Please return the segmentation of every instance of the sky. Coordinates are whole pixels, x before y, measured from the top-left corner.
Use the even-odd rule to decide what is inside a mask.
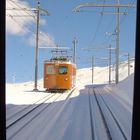
[[[39,34],[39,43],[38,66],[38,79],[43,78],[43,64],[45,60],[51,58],[51,48],[57,45],[61,47],[67,47],[71,49],[74,47],[72,42],[75,37],[77,40],[76,49],[77,58],[76,60],[78,69],[91,66],[91,58],[94,54],[95,58],[95,65],[104,66],[108,64],[108,61],[102,60],[108,58],[108,50],[106,49],[110,44],[112,48],[116,48],[116,35],[110,35],[114,33],[116,26],[116,14],[101,14],[98,12],[114,12],[117,10],[114,8],[107,8],[103,7],[97,8],[81,8],[81,12],[73,12],[73,9],[80,4],[90,3],[101,4],[108,4],[117,3],[117,0],[75,0],[48,0],[46,1],[40,0],[40,7],[46,10],[50,13],[49,17],[42,14],[40,17]],[[35,54],[36,16],[32,9],[37,7],[37,0],[6,0],[6,82],[12,83],[13,82],[23,82],[27,81],[34,80]],[[120,60],[127,57],[122,55],[125,53],[130,53],[130,57],[134,57],[135,48],[136,8],[121,8],[120,11],[129,13],[126,15],[120,15]],[[120,0],[120,4],[136,3],[136,0]],[[115,55],[112,50],[112,65],[115,60]],[[21,9],[24,8],[30,9],[33,11],[26,11]],[[20,10],[13,10],[14,7]]]

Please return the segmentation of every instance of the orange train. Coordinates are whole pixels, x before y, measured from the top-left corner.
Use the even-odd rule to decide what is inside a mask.
[[[52,59],[48,61],[45,61],[44,64],[44,88],[46,88],[48,90],[66,90],[70,89],[74,87],[76,83],[76,65],[70,61],[69,61],[66,59]]]

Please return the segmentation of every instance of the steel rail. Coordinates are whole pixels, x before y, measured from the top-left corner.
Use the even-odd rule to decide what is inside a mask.
[[[39,107],[48,100],[54,96],[53,94],[52,96],[48,98],[44,101],[30,110],[20,117],[13,122],[6,126],[6,129],[8,129],[18,122],[19,121],[25,117]],[[25,109],[26,109],[26,108],[25,107]]]
[[[113,140],[112,135],[111,137],[111,132],[110,131],[105,117],[102,109],[98,99],[97,98],[96,94],[93,88],[94,95],[97,103],[97,105],[98,105],[101,116],[104,123],[104,124],[108,138],[109,140]]]
[[[125,133],[122,128],[119,122],[115,116],[110,108],[107,104],[106,101],[105,101],[100,93],[98,93],[99,96],[97,98],[97,94],[94,89],[93,90],[94,94],[98,105],[99,105],[100,110],[105,122],[107,128],[109,133],[110,133],[110,136],[111,140],[113,140],[113,138],[112,138],[110,130],[109,131],[109,126],[107,125],[107,121],[103,112],[103,110],[100,104],[100,100],[99,102],[100,98],[103,102],[103,103],[109,112],[112,117],[114,121],[121,133],[124,139],[124,140],[128,140],[127,135],[126,137]]]
[[[63,95],[66,95],[64,94],[59,94],[53,101],[53,102],[46,104],[47,105],[40,110],[26,122],[23,124],[25,125],[23,125],[10,136],[6,138],[8,139],[6,140],[10,140],[11,139],[24,128],[30,123],[32,122],[30,121],[32,121],[37,117],[46,109],[59,98]],[[26,118],[24,117],[26,117],[34,111],[40,108],[39,107],[44,104],[44,102],[40,104],[32,110],[25,114],[17,120],[7,127],[6,126],[6,130],[8,130],[14,126],[19,122],[24,119]],[[67,100],[68,100],[70,96],[75,90],[75,87],[74,89],[70,91],[66,99]],[[49,100],[51,98],[50,96]],[[48,100],[47,98],[46,102]]]
[[[38,100],[32,104],[30,105],[29,105],[22,109],[20,110],[19,111],[11,115],[11,116],[8,117],[8,118],[6,118],[6,122],[10,121],[14,117],[19,114],[22,113],[25,111],[24,115],[30,113],[31,111],[38,107],[38,106],[40,106],[40,104],[36,105],[37,103],[39,103],[40,101],[42,101],[42,103],[46,101],[55,95],[55,94],[53,94],[54,95],[50,94],[40,99],[40,100]],[[6,125],[6,128],[8,128],[12,124],[11,122],[10,124]],[[20,119],[20,117],[23,117],[21,116],[12,123],[16,122],[17,120]],[[35,104],[36,106],[34,107]],[[26,112],[26,110],[28,111]],[[44,101],[41,100],[44,100]],[[48,98],[48,97],[50,97]],[[52,96],[51,95],[52,95]]]

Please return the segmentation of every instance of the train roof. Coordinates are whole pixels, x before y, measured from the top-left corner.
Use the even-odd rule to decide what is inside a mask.
[[[68,50],[64,50],[59,48],[57,48],[51,51],[52,53],[52,58],[48,60],[44,61],[44,63],[51,64],[71,64],[75,66],[76,68],[76,64],[74,62],[73,64],[72,55],[69,54],[68,56]]]
[[[50,64],[71,64],[76,66],[76,64],[74,64],[71,60],[62,58],[57,59],[59,58],[54,58],[52,59],[43,61],[45,62],[43,63]]]

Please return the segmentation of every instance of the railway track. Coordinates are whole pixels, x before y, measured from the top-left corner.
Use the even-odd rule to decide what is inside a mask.
[[[30,105],[28,105],[21,109],[15,113],[10,115],[6,118],[6,128],[8,129],[12,124],[16,122],[21,118],[23,118],[21,117],[31,112],[35,109],[40,106],[40,103],[46,102],[48,100],[52,97],[56,95],[54,94],[50,94],[34,102]]]
[[[112,116],[114,119],[117,125],[123,136],[125,140],[129,140],[131,137],[131,127],[130,127],[131,125],[128,126],[127,124],[130,124],[132,121],[131,115],[130,111],[127,110],[124,106],[125,105],[121,105],[121,103],[111,94],[107,95],[109,94],[106,94],[106,93],[102,88],[98,91],[101,99],[104,103],[112,115]],[[119,111],[124,112],[125,112],[125,115],[120,115]],[[117,108],[118,106],[119,110]],[[103,94],[100,94],[101,93]]]
[[[7,123],[7,140],[24,139],[22,134],[25,134],[26,139],[34,139],[43,136],[42,139],[50,138],[54,139],[58,138],[59,139],[65,139],[69,133],[73,134],[70,138],[89,138],[86,140],[129,140],[130,137],[123,126],[122,122],[118,116],[114,111],[110,101],[110,103],[108,103],[111,97],[108,99],[101,89],[100,91],[98,88],[93,89],[93,87],[89,87],[85,90],[81,91],[81,94],[74,89],[71,91],[64,94],[60,94],[56,93],[55,94],[51,94],[35,102],[38,102],[32,106],[21,111],[14,116],[9,117],[9,126]],[[59,137],[55,137],[54,135],[61,131],[60,129],[66,133]],[[78,130],[74,127],[78,125],[81,129]],[[32,137],[31,130],[33,130],[35,134]],[[38,131],[42,133],[38,135]],[[81,120],[76,119],[81,117]],[[77,97],[74,100],[73,97]],[[82,130],[83,136],[81,133]],[[53,136],[50,135],[53,133]],[[80,121],[82,120],[86,122]],[[64,125],[63,123],[64,120]]]
[[[104,117],[101,111],[100,112],[100,107],[97,103],[97,101],[95,97],[95,94],[93,94],[93,89],[91,88],[88,89],[89,104],[90,120],[91,124],[90,122],[91,126],[91,134],[92,138],[90,139],[95,140],[99,140],[103,138],[105,139],[103,140],[110,140],[110,138],[107,128],[106,130],[106,125],[104,119]]]
[[[48,111],[46,110],[50,108],[49,107],[53,105],[53,103],[57,102],[58,100],[59,102],[59,98],[63,99],[67,101],[75,90],[75,88],[73,89],[69,92],[64,94],[58,94],[56,93],[52,95],[50,93],[50,95],[43,98],[39,100],[34,103],[35,105],[32,105],[28,106],[15,114],[16,115],[13,115],[8,118],[8,122],[6,127],[7,135],[7,140],[11,140],[12,139],[28,125],[34,120],[38,117],[39,117],[39,115],[45,111]],[[37,106],[35,103],[38,103]],[[17,116],[19,117],[16,117]],[[14,118],[16,119],[13,119]]]
[[[112,95],[112,97],[119,101],[122,105],[123,103],[123,107],[124,105],[126,109],[130,112],[132,109],[132,105],[133,107],[132,103],[129,102],[123,98],[122,98],[117,94],[115,92],[115,96]],[[113,92],[113,91],[108,88],[105,88],[105,91],[109,94]]]
[[[101,93],[96,91],[92,88],[89,88],[88,92],[89,96],[89,104],[91,123],[92,139],[95,140],[103,139],[104,137],[104,140],[128,140],[130,139],[124,130],[121,124],[110,107],[106,102],[106,101],[103,97]],[[100,129],[96,127],[99,126],[95,123],[99,122],[99,119],[101,123],[102,121],[101,126],[102,124],[104,125],[100,127],[104,128],[102,130],[98,130]],[[101,131],[102,137],[98,136],[101,135],[96,131]],[[96,112],[97,113],[94,113],[93,110]],[[95,114],[98,113],[98,115],[97,114]],[[98,116],[96,117],[96,115]]]

